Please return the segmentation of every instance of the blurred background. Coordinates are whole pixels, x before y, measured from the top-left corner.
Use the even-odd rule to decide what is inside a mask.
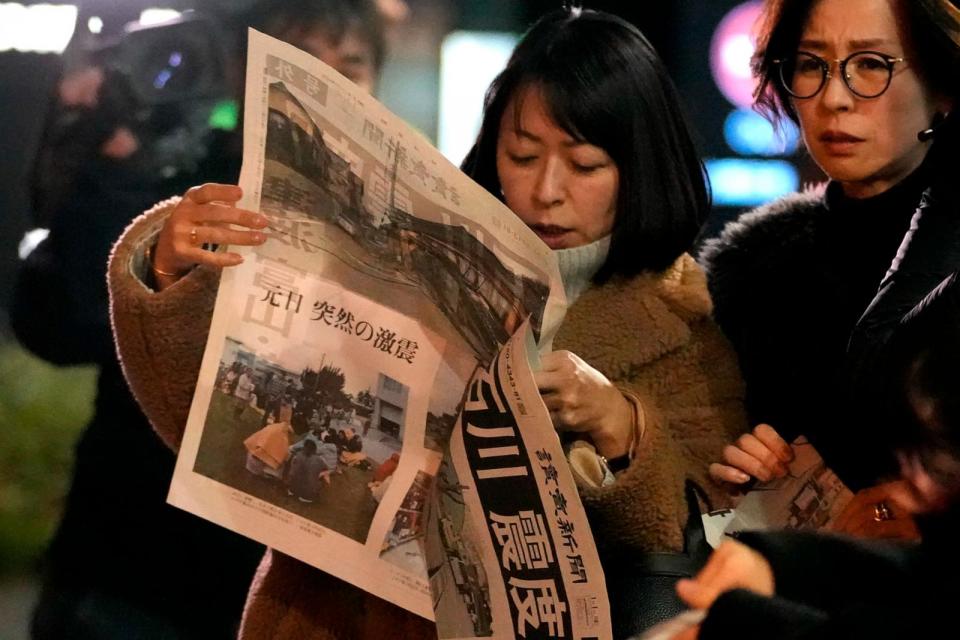
[[[152,27],[151,55],[178,61],[193,37],[164,26],[197,12],[221,17],[244,8],[245,0],[80,0],[70,3],[0,3],[0,462],[0,640],[24,638],[43,551],[57,523],[69,479],[75,441],[92,412],[96,371],[90,366],[58,367],[36,358],[18,345],[9,328],[10,296],[19,262],[43,235],[44,217],[31,202],[31,168],[63,74],[89,59],[93,52],[117,63],[133,82],[164,88],[163,64],[137,53],[145,40],[135,37],[136,27]],[[672,0],[667,2],[583,1],[583,6],[615,12],[640,27],[663,57],[684,100],[711,177],[715,209],[706,233],[711,234],[738,212],[822,179],[801,150],[795,130],[776,131],[749,108],[753,87],[748,68],[754,45],[750,30],[759,12],[759,2]],[[539,15],[559,5],[561,0],[380,0],[385,12],[395,12],[388,36],[388,54],[377,91],[380,101],[432,140],[451,161],[458,164],[475,136],[485,87],[504,64],[517,38]],[[211,98],[203,108],[201,126],[227,128],[236,125],[230,103]]]

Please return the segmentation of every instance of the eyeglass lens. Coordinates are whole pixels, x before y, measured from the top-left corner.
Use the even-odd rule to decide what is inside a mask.
[[[877,97],[885,91],[890,83],[892,72],[892,65],[880,55],[868,52],[859,52],[838,63],[845,83],[855,95],[866,98]],[[830,63],[819,57],[805,52],[798,52],[792,60],[785,61],[780,68],[782,83],[789,93],[798,98],[808,98],[817,94],[826,83]]]

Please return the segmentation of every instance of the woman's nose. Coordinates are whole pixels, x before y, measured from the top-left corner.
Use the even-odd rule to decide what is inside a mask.
[[[842,71],[838,68],[834,68],[826,80],[826,84],[823,89],[822,98],[822,102],[824,106],[831,110],[847,110],[851,108],[855,100],[855,97],[842,78]]]
[[[543,206],[551,206],[559,203],[563,201],[563,195],[565,178],[562,164],[559,160],[551,159],[547,159],[544,163],[537,177],[534,194],[536,200]]]

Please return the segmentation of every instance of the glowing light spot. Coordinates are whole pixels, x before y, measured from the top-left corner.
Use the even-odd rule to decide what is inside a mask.
[[[168,69],[165,69],[158,73],[153,83],[154,88],[159,90],[164,88],[172,76],[172,72]]]
[[[723,46],[721,55],[724,67],[727,72],[739,78],[750,78],[751,74],[750,61],[756,46],[746,34],[742,34],[729,39]]]
[[[788,162],[781,160],[749,160],[730,158],[706,160],[706,167],[710,180],[714,203],[718,206],[741,207],[750,207],[763,204],[783,195],[796,191],[799,186],[799,175],[795,167]]]
[[[799,131],[793,123],[787,120],[781,123],[780,130],[775,129],[773,125],[759,114],[750,109],[740,109],[730,113],[724,124],[724,132],[725,140],[732,150],[741,155],[754,155],[765,156],[788,155],[795,152],[799,143]]]
[[[750,70],[750,62],[755,49],[755,36],[754,27],[762,11],[762,3],[756,0],[752,0],[736,7],[723,18],[714,33],[712,40],[710,57],[712,74],[718,87],[726,98],[737,107],[745,107],[751,105],[756,84]]]
[[[140,25],[144,26],[148,26],[165,23],[175,19],[181,16],[181,12],[173,9],[163,8],[149,8],[142,11],[139,20]]]
[[[500,32],[461,32],[453,32],[445,38],[441,48],[440,94],[438,140],[438,148],[453,164],[459,164],[474,142],[480,126],[485,91],[493,79],[504,67],[518,39],[516,34]]]
[[[15,50],[23,52],[50,53],[62,53],[72,37],[76,26],[78,10],[75,5],[61,5],[41,4],[26,6],[15,3],[0,3],[0,51]]]
[[[210,113],[209,124],[212,128],[230,131],[235,130],[239,123],[239,108],[237,103],[232,100],[218,102]]]

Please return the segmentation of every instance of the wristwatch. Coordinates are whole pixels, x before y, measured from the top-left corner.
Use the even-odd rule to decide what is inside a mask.
[[[631,457],[629,453],[609,459],[603,456],[599,456],[611,473],[615,474],[628,468],[631,461]]]

